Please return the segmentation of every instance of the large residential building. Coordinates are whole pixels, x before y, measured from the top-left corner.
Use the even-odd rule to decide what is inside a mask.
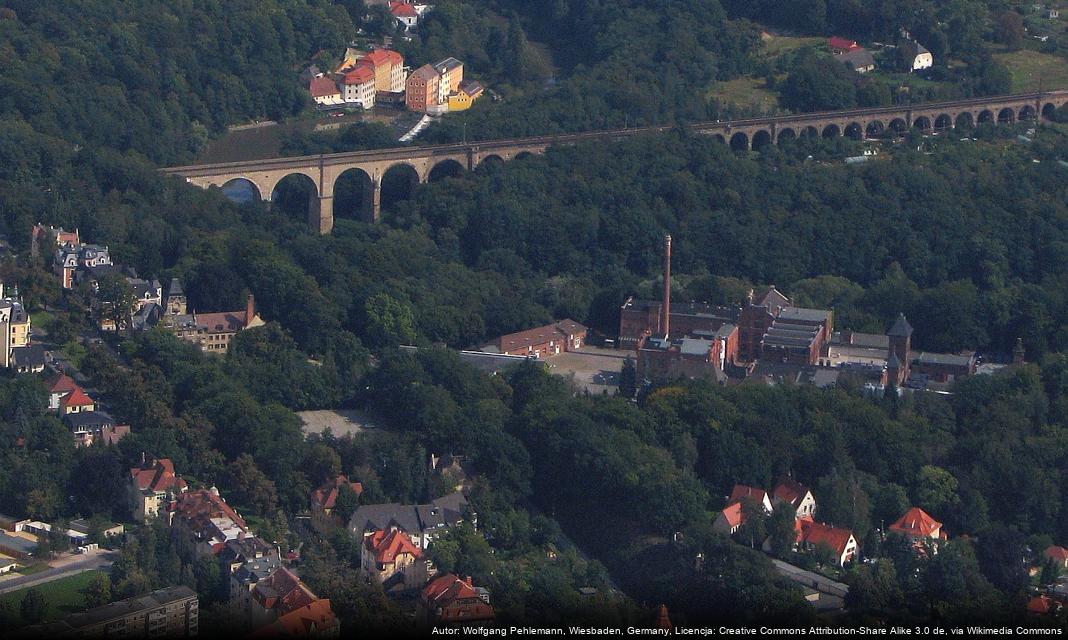
[[[173,462],[168,458],[147,460],[143,455],[141,465],[130,469],[130,482],[129,486],[130,498],[134,518],[141,522],[146,522],[159,516],[162,512],[170,520],[170,514],[176,506],[178,497],[189,489],[185,480],[175,473]]]
[[[31,320],[21,301],[10,298],[2,298],[0,302],[0,331],[4,335],[0,339],[0,366],[7,368],[14,368],[16,356],[19,350],[29,347],[30,338]]]
[[[211,353],[226,353],[233,337],[239,332],[245,329],[265,325],[256,312],[254,297],[250,294],[247,299],[246,308],[240,311],[184,314],[177,315],[167,314],[162,317],[162,325],[172,330],[179,338],[197,345],[204,351]],[[172,305],[168,301],[168,312]]]
[[[380,530],[365,536],[362,541],[361,550],[361,569],[363,573],[381,583],[387,592],[404,592],[419,588],[424,585],[431,574],[430,564],[423,550],[412,541],[408,534],[397,527],[386,530]]]
[[[357,68],[364,66],[371,69],[374,73],[376,91],[387,93],[396,93],[405,91],[406,73],[404,69],[404,59],[398,52],[388,49],[376,49],[358,61]]]
[[[430,108],[439,105],[438,100],[440,77],[432,65],[424,65],[411,74],[407,78],[405,100],[407,108],[412,111],[425,112]]]
[[[180,538],[188,542],[193,552],[199,556],[218,553],[223,549],[228,541],[248,537],[252,534],[243,518],[220,496],[218,490],[213,487],[208,490],[187,491],[178,496],[171,518],[171,525],[181,533]]]
[[[350,104],[357,104],[366,110],[374,107],[376,95],[376,83],[375,72],[372,67],[360,65],[345,74],[340,84],[342,96],[345,103]]]
[[[253,629],[260,629],[281,623],[282,631],[292,626],[286,616],[298,612],[297,618],[310,623],[311,627],[298,634],[313,637],[338,637],[339,622],[332,612],[329,600],[322,600],[304,584],[295,573],[284,567],[277,567],[269,575],[258,580],[251,589],[242,592],[239,600],[230,602],[233,608],[244,615],[246,623]]]
[[[473,514],[468,513],[468,503],[466,498],[461,492],[455,492],[424,505],[401,505],[396,503],[373,505],[362,505],[354,512],[348,523],[349,532],[359,541],[375,532],[399,529],[407,533],[413,543],[421,549],[426,549],[435,537],[458,525],[466,519],[475,524],[476,520]]]
[[[61,286],[65,289],[73,289],[83,277],[89,276],[99,278],[107,271],[115,269],[107,247],[88,244],[76,244],[69,242],[57,248],[54,255],[53,266],[54,273],[60,278]]]
[[[69,614],[58,622],[41,624],[22,630],[19,635],[23,637],[50,638],[66,638],[75,637],[92,638],[119,637],[142,638],[193,638],[199,635],[199,601],[196,592],[184,585],[162,589],[77,613]]]

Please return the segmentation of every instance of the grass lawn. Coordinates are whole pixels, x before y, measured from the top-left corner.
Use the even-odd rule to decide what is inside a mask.
[[[24,575],[30,575],[44,571],[50,568],[48,564],[44,562],[37,562],[31,565],[21,567],[15,570],[18,573]]]
[[[1068,88],[1068,61],[1059,56],[1024,50],[1011,52],[994,54],[994,58],[1009,70],[1012,80],[1012,92],[1017,93],[1055,89],[1063,89]]]
[[[39,328],[47,332],[49,331],[53,323],[53,318],[52,314],[46,311],[38,311],[30,314],[31,320],[31,325],[34,327]]]
[[[48,604],[48,609],[45,619],[46,623],[57,620],[68,614],[84,610],[84,595],[80,592],[92,579],[96,574],[107,575],[101,571],[89,571],[34,587],[44,596]],[[14,626],[22,626],[28,623],[18,616],[19,609],[27,589],[17,591],[0,596],[0,602],[10,607],[16,618]]]
[[[778,94],[767,89],[765,80],[754,78],[743,77],[728,81],[716,83],[709,91],[709,98],[725,103],[748,108],[752,111],[758,112],[775,113],[778,108]]]
[[[787,53],[803,48],[803,47],[824,45],[828,40],[823,37],[807,37],[776,35],[771,35],[770,38],[764,39],[764,51],[768,58],[773,60]]]

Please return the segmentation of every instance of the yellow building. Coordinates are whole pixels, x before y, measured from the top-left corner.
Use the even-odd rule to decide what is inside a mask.
[[[468,110],[471,106],[473,101],[467,93],[461,91],[449,96],[448,100],[449,110],[451,112]]]

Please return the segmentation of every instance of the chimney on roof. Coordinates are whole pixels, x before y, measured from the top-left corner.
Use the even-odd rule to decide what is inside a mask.
[[[663,316],[662,321],[662,328],[665,339],[670,338],[670,305],[671,283],[671,236],[666,234],[664,244],[664,283],[662,312]]]
[[[247,299],[246,312],[245,325],[246,329],[252,321],[255,316],[255,303],[254,296],[250,293]]]

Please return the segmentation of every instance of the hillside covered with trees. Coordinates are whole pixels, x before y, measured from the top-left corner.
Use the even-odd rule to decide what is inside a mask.
[[[55,522],[80,516],[122,517],[123,476],[145,451],[168,458],[197,486],[218,485],[266,536],[282,540],[313,486],[341,471],[361,479],[369,502],[425,500],[443,491],[426,474],[427,453],[463,449],[481,471],[473,499],[490,542],[465,530],[449,540],[436,560],[491,587],[506,621],[565,615],[585,621],[647,619],[635,602],[667,602],[679,622],[734,610],[803,620],[810,613],[796,588],[780,582],[765,555],[712,534],[710,520],[735,481],[767,484],[788,471],[817,490],[829,520],[866,536],[910,504],[923,506],[978,543],[955,543],[932,563],[913,567],[898,547],[864,546],[880,562],[851,574],[856,611],[965,619],[977,609],[1011,618],[1025,586],[1017,560],[1050,542],[1068,542],[1068,280],[1067,138],[1051,126],[1023,145],[1008,128],[977,130],[972,141],[912,139],[860,167],[840,163],[852,143],[825,140],[743,156],[686,129],[617,143],[569,147],[418,188],[374,226],[343,218],[329,237],[308,233],[300,206],[231,203],[217,190],[203,191],[159,174],[157,166],[188,159],[206,135],[236,121],[291,114],[303,108],[292,84],[261,75],[267,67],[295,72],[315,51],[345,41],[352,14],[341,2],[23,2],[2,0],[0,21],[0,228],[20,257],[0,266],[33,312],[62,299],[46,258],[29,258],[30,227],[37,221],[76,229],[146,277],[183,278],[191,307],[204,311],[238,308],[250,291],[268,325],[240,333],[225,358],[213,358],[160,331],[120,341],[121,362],[103,348],[82,349],[83,370],[133,431],[118,447],[75,449],[59,420],[45,412],[45,388],[30,377],[0,379],[0,510]],[[397,344],[475,346],[497,335],[569,316],[611,335],[627,294],[651,295],[659,268],[658,239],[668,231],[676,238],[677,298],[737,303],[753,285],[775,283],[801,304],[834,307],[837,326],[879,333],[902,310],[916,327],[915,345],[934,350],[980,349],[996,356],[1022,336],[1033,365],[959,383],[953,396],[874,402],[858,391],[672,384],[633,401],[579,395],[564,381],[529,366],[490,378],[465,367],[445,348],[401,354]],[[696,85],[744,72],[757,32],[732,6],[711,2],[559,2],[535,17],[529,3],[501,1],[525,31],[554,50],[553,63],[570,74],[541,103],[471,111],[470,126],[483,136],[704,117],[707,103],[692,98]],[[307,580],[356,629],[404,622],[379,592],[355,588],[351,542],[344,537],[306,546]],[[179,576],[206,594],[217,593],[218,578],[175,562],[164,541],[143,530],[112,578],[117,593],[137,594]],[[352,438],[304,437],[296,410],[353,406],[375,409],[387,428]],[[655,72],[663,90],[636,93],[616,83],[624,59],[645,79]],[[615,584],[634,599],[579,600],[575,588]],[[74,340],[87,325],[77,313],[59,317],[52,330]],[[565,562],[549,564],[548,545],[560,550]],[[81,86],[77,100],[59,89]],[[448,121],[434,135],[454,134]]]

